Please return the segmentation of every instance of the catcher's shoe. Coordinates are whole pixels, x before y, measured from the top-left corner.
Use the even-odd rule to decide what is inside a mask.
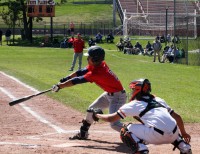
[[[188,152],[184,153],[180,152],[180,154],[192,154],[192,150],[190,149]]]
[[[149,154],[149,150],[141,150],[143,151],[138,151],[135,153],[133,154]]]
[[[87,140],[88,138],[88,133],[85,133],[84,137],[83,134],[82,136],[80,132],[78,132],[78,133],[73,136],[74,137],[69,137],[70,140]]]

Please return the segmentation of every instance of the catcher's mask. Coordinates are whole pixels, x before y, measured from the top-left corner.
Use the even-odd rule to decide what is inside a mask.
[[[143,96],[150,94],[151,90],[151,84],[149,80],[147,79],[136,79],[138,80],[133,80],[129,85],[129,87],[132,91],[132,95],[130,101],[134,100],[135,98],[138,99]]]
[[[91,57],[93,62],[99,62],[103,61],[105,57],[105,53],[104,49],[100,48],[102,47],[97,46],[93,46],[89,48],[87,53],[84,53],[84,56],[90,56]]]

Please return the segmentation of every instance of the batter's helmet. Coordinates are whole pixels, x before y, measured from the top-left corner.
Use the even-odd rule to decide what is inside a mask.
[[[92,61],[95,62],[99,62],[103,61],[105,57],[105,53],[104,49],[100,48],[102,47],[97,46],[93,46],[89,48],[87,53],[83,54],[86,56],[88,56],[92,57]]]
[[[144,96],[150,94],[151,90],[151,84],[149,80],[147,79],[138,79],[133,81],[129,84],[129,88],[132,89],[133,93],[132,91],[132,95],[130,101],[135,99],[136,98],[138,99],[139,97]]]

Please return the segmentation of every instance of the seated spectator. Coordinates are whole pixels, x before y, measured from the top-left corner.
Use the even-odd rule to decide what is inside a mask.
[[[120,41],[116,44],[117,48],[118,49],[120,50],[118,51],[123,51],[124,50],[124,46],[125,44],[123,38],[120,38]]]
[[[182,49],[180,51],[181,58],[185,58],[185,51],[186,50]]]
[[[144,51],[144,49],[143,49],[141,44],[137,41],[134,47],[135,47],[136,50],[139,50],[140,53],[143,53]]]
[[[96,43],[94,39],[92,38],[90,38],[88,42],[89,47],[94,46]]]
[[[67,48],[68,44],[67,39],[65,36],[64,38],[61,42],[60,44],[60,48]]]
[[[144,57],[145,55],[152,56],[153,54],[153,48],[151,43],[150,42],[149,40],[148,42],[145,49],[144,50]]]
[[[182,58],[182,54],[181,56],[179,48],[174,47],[173,54],[174,52],[174,59],[176,63],[178,60],[178,59]]]
[[[167,36],[167,42],[170,43],[171,41],[171,35],[169,33]]]
[[[108,43],[110,43],[108,42],[113,43],[114,37],[112,34],[113,33],[109,33],[106,38],[106,42]]]
[[[163,34],[160,38],[160,42],[163,43],[165,43],[165,36]]]
[[[133,54],[133,46],[131,42],[132,41],[127,41],[126,43],[125,41],[124,48],[123,52],[124,50],[124,54]]]
[[[172,42],[177,44],[181,43],[180,38],[179,39],[178,35],[174,35],[176,36],[172,39]]]
[[[50,45],[50,43],[49,36],[46,35],[43,39],[41,43],[40,42],[40,47],[46,47]]]
[[[68,48],[72,48],[73,46],[74,39],[75,39],[73,35],[72,37],[68,39]]]
[[[159,42],[160,40],[160,36],[158,35],[157,34],[156,38]]]
[[[169,46],[171,47],[167,46],[165,47],[163,53],[161,61],[161,63],[165,63],[168,59],[170,62],[173,62],[173,54],[172,56],[173,45]]]
[[[95,36],[96,41],[95,39],[95,42],[100,43],[104,42],[103,41],[102,39],[103,37],[100,32]]]
[[[131,40],[129,37],[125,36],[124,38],[124,42],[132,41]]]
[[[53,47],[57,47],[55,48],[60,47],[60,43],[58,39],[59,38],[54,38],[52,43],[51,46]]]

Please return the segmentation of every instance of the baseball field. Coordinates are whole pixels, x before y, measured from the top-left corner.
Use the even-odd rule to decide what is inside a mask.
[[[103,92],[100,88],[93,84],[88,83],[64,89],[56,93],[49,92],[14,106],[9,106],[8,103],[13,100],[51,88],[55,84],[63,77],[69,74],[73,53],[72,49],[48,48],[16,47],[7,46],[0,46],[0,119],[1,123],[0,132],[0,153],[4,154],[29,153],[46,153],[50,154],[59,153],[77,153],[81,154],[92,153],[102,154],[106,153],[130,153],[122,143],[119,138],[119,134],[115,132],[110,128],[108,123],[100,122],[93,125],[90,130],[89,140],[83,141],[70,141],[68,138],[78,131],[82,119],[89,104],[98,96]],[[192,138],[191,143],[194,154],[198,154],[200,150],[199,144],[200,140],[200,103],[199,99],[200,71],[199,66],[191,66],[176,64],[162,63],[152,63],[153,57],[138,55],[128,55],[116,50],[109,50],[105,49],[106,53],[106,61],[110,67],[117,75],[121,81],[127,92],[129,92],[128,84],[134,79],[141,78],[147,78],[151,81],[152,87],[152,93],[162,98],[177,112],[182,116],[186,125],[186,129]],[[178,150],[172,151],[173,145],[149,145],[150,154],[161,154],[165,153],[174,154],[179,154]],[[129,118],[124,121],[125,123],[136,122]],[[87,64],[86,57],[83,57],[83,67]]]

